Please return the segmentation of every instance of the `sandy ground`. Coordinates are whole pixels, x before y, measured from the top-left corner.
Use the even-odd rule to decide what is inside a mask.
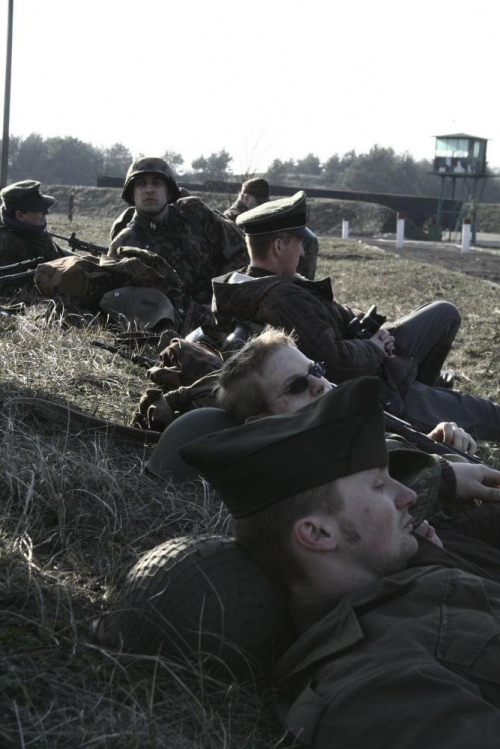
[[[445,242],[422,242],[411,240],[406,240],[403,249],[396,250],[394,237],[362,238],[365,243],[399,255],[404,258],[441,266],[459,272],[489,281],[500,286],[500,235],[488,234],[479,234],[477,238],[477,245],[473,247],[466,253],[462,253],[460,244]]]

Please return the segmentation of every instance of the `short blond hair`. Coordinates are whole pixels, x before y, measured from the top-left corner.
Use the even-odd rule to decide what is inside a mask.
[[[266,394],[258,376],[262,371],[264,365],[272,354],[281,347],[290,346],[297,347],[293,334],[289,334],[282,330],[267,326],[261,334],[252,338],[226,362],[219,375],[218,383],[217,402],[218,406],[225,409],[232,417],[240,423],[244,423],[248,418],[253,417],[267,410]]]

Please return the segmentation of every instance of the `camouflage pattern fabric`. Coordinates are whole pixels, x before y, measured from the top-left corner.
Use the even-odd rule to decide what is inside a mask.
[[[135,211],[131,223],[115,237],[110,246],[108,254],[113,257],[121,245],[131,245],[151,250],[167,260],[176,271],[182,281],[184,294],[201,303],[209,303],[211,299],[211,280],[214,276],[239,267],[247,261],[247,254],[243,236],[233,223],[214,212],[199,199],[194,197],[181,198],[174,204],[170,205],[166,216],[161,223],[141,212]]]
[[[231,221],[235,222],[238,215],[247,211],[248,207],[245,203],[241,198],[237,198],[235,202],[223,213],[224,217]]]
[[[32,232],[34,231],[21,232],[15,231],[3,225],[0,225],[0,266],[8,265],[28,260],[37,257],[42,257],[47,261],[55,260],[63,255],[62,251],[52,240],[47,232]]]
[[[314,280],[316,270],[317,260],[319,252],[319,245],[317,237],[304,238],[302,241],[304,251],[304,255],[300,259],[297,268],[297,273],[310,280]]]
[[[122,248],[115,258],[105,256],[101,258],[73,256],[61,258],[47,263],[38,264],[35,274],[35,282],[42,293],[49,298],[59,294],[67,294],[88,304],[97,305],[104,294],[111,290],[125,286],[133,286],[154,288],[173,298],[179,294],[179,282],[176,275],[167,263],[153,253],[133,248]]]

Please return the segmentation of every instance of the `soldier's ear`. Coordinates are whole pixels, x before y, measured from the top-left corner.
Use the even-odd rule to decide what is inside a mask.
[[[283,241],[281,237],[277,237],[277,238],[273,240],[270,247],[271,251],[274,255],[279,257],[282,253],[285,246]]]
[[[321,552],[333,550],[337,548],[339,540],[338,527],[332,516],[317,513],[301,518],[294,523],[293,530],[293,537],[296,544],[303,548],[313,551]]]

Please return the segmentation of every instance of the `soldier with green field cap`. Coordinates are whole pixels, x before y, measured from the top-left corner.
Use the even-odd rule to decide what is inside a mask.
[[[108,253],[114,257],[118,247],[125,245],[134,246],[153,251],[164,257],[177,272],[183,283],[184,294],[201,303],[209,303],[211,296],[211,278],[226,270],[236,269],[246,261],[247,255],[243,235],[232,223],[213,211],[198,198],[190,196],[181,198],[181,190],[173,172],[163,159],[155,157],[141,157],[133,162],[128,171],[122,193],[122,199],[135,209],[128,225],[113,236]]]
[[[286,589],[297,638],[275,664],[275,675],[282,690],[278,709],[293,745],[319,749],[342,747],[428,749],[483,747],[497,749],[500,724],[500,585],[498,571],[491,573],[413,533],[412,513],[417,495],[389,474],[379,380],[364,376],[332,390],[295,412],[280,414],[202,437],[180,448],[181,456],[212,484],[233,515],[235,538],[266,573]]]
[[[42,194],[40,182],[33,180],[24,180],[7,186],[1,190],[0,195],[2,201],[0,211],[1,222],[0,227],[0,267],[39,258],[45,261],[54,260],[66,254],[53,241],[47,231],[47,224],[46,217],[55,201],[54,197]]]

